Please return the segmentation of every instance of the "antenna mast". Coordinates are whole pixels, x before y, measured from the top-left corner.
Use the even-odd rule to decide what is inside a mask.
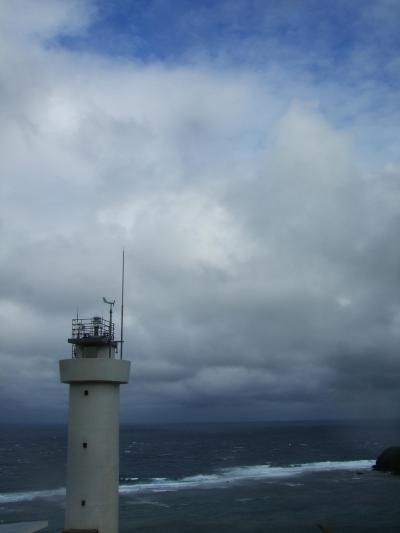
[[[121,327],[120,338],[120,342],[121,346],[120,351],[120,357],[122,360],[123,356],[123,342],[124,344],[123,336],[123,332],[124,310],[124,257],[125,257],[124,253],[124,249],[123,248],[122,255],[122,273],[121,294],[121,322],[120,329]]]
[[[103,298],[103,302],[109,305],[110,305],[109,314],[109,358],[111,358],[111,346],[114,336],[114,330],[112,320],[112,309],[115,303],[115,299],[114,301],[108,301],[104,296]]]

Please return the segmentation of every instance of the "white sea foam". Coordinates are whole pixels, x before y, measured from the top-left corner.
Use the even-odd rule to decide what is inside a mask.
[[[50,499],[55,498],[64,497],[66,492],[64,488],[58,488],[56,489],[47,490],[24,492],[5,493],[1,494],[0,492],[0,504],[9,503],[28,501],[36,499]]]
[[[186,489],[205,488],[221,487],[255,480],[275,480],[283,478],[288,478],[314,472],[345,471],[361,470],[370,469],[375,462],[374,460],[360,460],[356,461],[331,461],[310,463],[278,467],[267,465],[245,466],[220,470],[213,474],[203,474],[192,476],[182,478],[178,480],[159,479],[155,478],[148,482],[120,486],[120,493],[125,494],[148,492],[159,492],[174,491]]]
[[[336,471],[355,471],[370,469],[375,462],[374,460],[359,460],[355,461],[332,461],[318,462],[276,467],[269,464],[222,469],[210,474],[202,474],[186,477],[176,480],[161,478],[154,478],[148,481],[120,485],[119,490],[121,494],[174,491],[186,489],[222,487],[254,480],[276,480],[293,477],[309,473]],[[27,501],[37,499],[46,499],[57,498],[65,496],[65,488],[60,488],[52,490],[8,493],[0,494],[0,504]],[[136,481],[137,478],[130,478]]]

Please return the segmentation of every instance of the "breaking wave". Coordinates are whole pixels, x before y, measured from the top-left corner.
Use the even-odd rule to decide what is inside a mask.
[[[21,502],[25,501],[29,501],[37,499],[49,499],[61,497],[65,497],[65,488],[58,488],[56,489],[45,490],[37,491],[24,492],[6,493],[0,494],[0,504]]]
[[[123,494],[141,492],[156,492],[173,491],[185,489],[204,488],[209,488],[229,485],[256,480],[276,480],[282,478],[286,478],[314,472],[343,471],[361,470],[370,469],[375,462],[374,460],[358,460],[356,461],[332,461],[309,463],[277,467],[268,465],[245,466],[225,469],[220,470],[213,474],[203,474],[181,478],[177,480],[161,479],[157,478],[145,483],[138,483],[127,485],[120,485],[120,493]]]
[[[120,494],[175,491],[187,489],[221,487],[256,480],[276,480],[282,478],[288,478],[314,472],[346,471],[370,469],[375,462],[374,460],[358,460],[354,461],[331,461],[297,464],[286,466],[271,466],[267,464],[263,465],[245,466],[223,469],[211,474],[202,474],[181,478],[176,480],[163,478],[154,478],[141,482],[136,478],[123,478],[127,481],[133,481],[133,484],[122,484],[119,488]],[[65,497],[65,487],[51,490],[9,493],[0,494],[0,504],[28,501],[36,499],[48,499]]]

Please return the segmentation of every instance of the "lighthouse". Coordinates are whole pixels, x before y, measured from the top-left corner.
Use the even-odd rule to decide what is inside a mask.
[[[97,316],[88,319],[78,318],[72,319],[72,333],[68,341],[72,346],[72,358],[60,360],[60,382],[69,384],[69,405],[66,506],[64,533],[118,533],[119,504],[118,493],[119,471],[119,389],[121,384],[129,382],[130,362],[122,359],[122,341],[116,341],[114,337],[115,329],[112,319],[112,307],[114,302],[104,301],[110,305],[110,320]],[[121,342],[120,358],[116,358],[118,342]]]

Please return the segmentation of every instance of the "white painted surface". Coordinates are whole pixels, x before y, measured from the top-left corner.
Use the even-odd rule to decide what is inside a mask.
[[[65,359],[60,361],[60,378],[63,383],[86,382],[102,382],[129,383],[130,363],[129,361],[110,358],[91,358],[79,358]]]
[[[119,423],[118,419],[119,397],[119,385],[115,383],[72,383],[70,387],[68,441],[66,515],[65,529],[98,529],[100,533],[118,533],[118,491],[119,469]],[[87,448],[82,447],[87,442]]]
[[[65,529],[98,529],[99,533],[118,533],[119,504],[118,497],[119,465],[119,385],[129,381],[130,361],[89,357],[68,359],[60,361],[60,377],[62,382],[70,384],[69,407],[67,477]]]

